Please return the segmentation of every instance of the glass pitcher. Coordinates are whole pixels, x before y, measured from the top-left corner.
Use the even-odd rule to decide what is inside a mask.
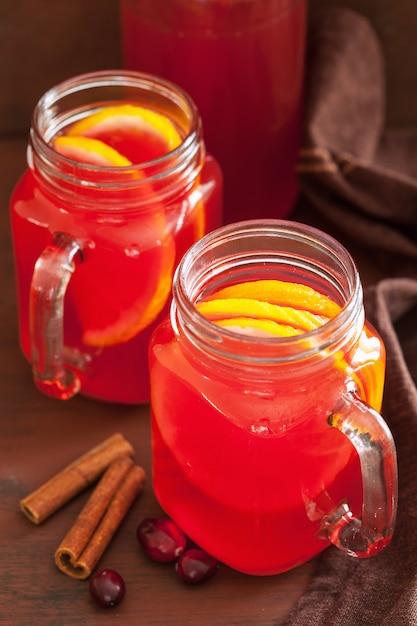
[[[298,191],[295,167],[301,137],[307,0],[152,0],[120,0],[123,53],[126,68],[157,74],[175,82],[188,92],[194,100],[201,114],[207,148],[218,159],[224,174],[224,218],[226,223],[258,217],[281,218],[289,214],[296,200]]]

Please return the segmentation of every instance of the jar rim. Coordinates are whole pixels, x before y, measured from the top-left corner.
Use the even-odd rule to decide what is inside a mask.
[[[255,363],[286,362],[316,355],[332,347],[336,350],[341,341],[346,341],[347,336],[362,330],[364,316],[362,298],[362,286],[356,265],[351,255],[343,245],[330,235],[320,230],[302,223],[288,220],[268,219],[264,220],[249,220],[227,225],[211,232],[190,247],[178,266],[173,280],[173,300],[171,312],[171,322],[178,333],[178,326],[194,345],[210,352],[214,355]],[[317,249],[321,247],[326,249],[326,253],[338,263],[345,280],[340,313],[318,328],[288,337],[268,336],[262,337],[248,335],[219,326],[209,320],[196,309],[195,303],[201,295],[203,288],[221,266],[208,268],[203,277],[195,277],[195,268],[199,265],[198,260],[213,254],[221,248],[242,237],[271,237],[277,243],[280,237],[307,242]],[[237,260],[230,257],[225,271]],[[243,351],[236,346],[246,346]]]
[[[200,115],[192,98],[182,88],[168,80],[150,74],[128,70],[102,70],[78,75],[63,81],[47,90],[41,97],[35,107],[32,117],[29,146],[32,153],[28,161],[38,159],[40,166],[59,175],[60,179],[66,181],[80,180],[86,186],[96,186],[95,177],[100,176],[99,186],[104,188],[122,184],[127,188],[135,188],[139,185],[148,184],[150,179],[159,179],[170,174],[182,174],[190,161],[202,161],[201,157],[204,153]],[[167,103],[171,103],[184,118],[182,128],[184,135],[180,144],[169,152],[153,160],[125,166],[99,165],[79,162],[58,153],[50,144],[51,139],[68,118],[71,107],[67,108],[67,115],[58,111],[60,103],[67,99],[78,98],[82,94],[102,93],[101,103],[105,104],[104,92],[106,88],[115,89],[128,89],[131,95],[134,91],[156,95]],[[100,100],[91,99],[91,105],[100,104]],[[141,172],[146,172],[146,177],[141,176]],[[133,97],[125,99],[134,102]]]

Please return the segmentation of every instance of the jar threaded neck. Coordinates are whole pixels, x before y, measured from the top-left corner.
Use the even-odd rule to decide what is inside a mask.
[[[343,345],[355,341],[363,328],[364,316],[361,284],[354,261],[346,249],[331,237],[309,226],[284,220],[251,220],[226,226],[206,236],[189,249],[177,269],[173,284],[173,305],[171,313],[172,322],[177,333],[182,333],[197,349],[211,354],[216,358],[225,358],[241,362],[273,364],[309,358],[326,351],[333,353]],[[317,328],[292,337],[265,337],[247,335],[218,326],[199,313],[195,305],[198,300],[219,289],[239,282],[276,277],[298,283],[314,285],[341,306],[340,312],[336,316]]]

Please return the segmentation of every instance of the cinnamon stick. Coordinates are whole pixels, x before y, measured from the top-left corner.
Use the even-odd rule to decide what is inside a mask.
[[[132,457],[134,453],[133,447],[120,433],[116,433],[74,461],[33,492],[20,501],[20,507],[23,513],[35,524],[41,523],[75,496],[97,480],[106,468],[116,459],[120,457]]]
[[[142,489],[145,479],[144,469],[134,464],[132,459],[126,457],[115,460],[108,468],[80,513],[72,527],[62,541],[55,553],[55,563],[60,570],[72,578],[84,579],[89,576],[107,547],[125,516]]]

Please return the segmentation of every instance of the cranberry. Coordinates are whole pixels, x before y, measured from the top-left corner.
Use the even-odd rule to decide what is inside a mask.
[[[118,605],[122,600],[125,594],[125,585],[122,577],[116,571],[109,569],[103,569],[96,572],[91,578],[89,584],[89,588],[90,594],[93,599],[100,607],[109,608]]]
[[[145,518],[139,525],[137,529],[137,538],[143,549],[148,556],[154,560],[160,562],[171,562],[176,560],[183,552],[186,546],[187,541],[185,535],[177,525],[171,520],[167,518]]]
[[[185,551],[179,558],[175,566],[177,572],[182,580],[188,583],[195,584],[201,583],[206,581],[213,577],[218,568],[218,564],[217,560],[202,549],[194,548]]]

